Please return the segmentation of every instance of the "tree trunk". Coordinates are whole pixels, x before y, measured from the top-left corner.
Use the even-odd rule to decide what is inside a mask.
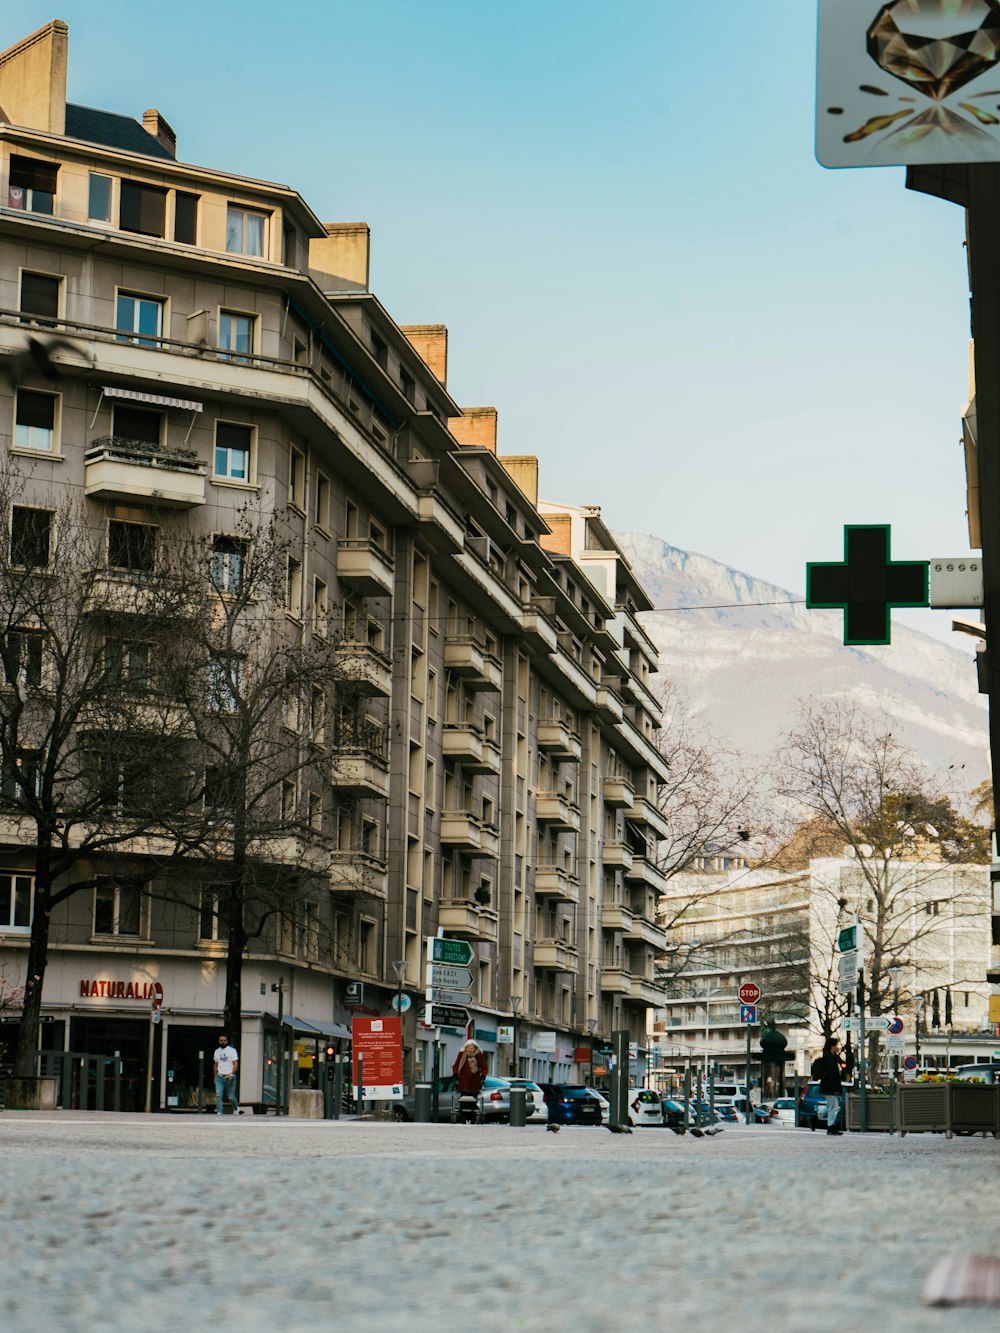
[[[42,997],[47,961],[50,926],[51,872],[50,850],[47,840],[40,836],[36,854],[34,902],[26,969],[22,1015],[13,1063],[13,1076],[17,1078],[32,1077],[36,1072],[36,1057],[38,1046]]]

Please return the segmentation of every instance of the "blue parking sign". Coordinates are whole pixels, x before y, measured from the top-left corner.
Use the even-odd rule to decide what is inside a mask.
[[[740,1022],[744,1024],[753,1025],[757,1024],[757,1005],[740,1005]]]

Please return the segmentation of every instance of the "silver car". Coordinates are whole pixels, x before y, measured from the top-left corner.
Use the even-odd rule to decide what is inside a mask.
[[[478,1115],[481,1120],[500,1122],[509,1119],[510,1105],[508,1080],[487,1075],[479,1100]],[[454,1075],[446,1075],[438,1078],[438,1122],[449,1122],[458,1118],[458,1102],[457,1081]],[[415,1119],[415,1094],[412,1090],[400,1100],[392,1103],[392,1117],[398,1121],[411,1121]]]

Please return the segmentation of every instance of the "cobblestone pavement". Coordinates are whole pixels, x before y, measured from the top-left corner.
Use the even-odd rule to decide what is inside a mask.
[[[442,1125],[51,1113],[0,1115],[4,1220],[0,1268],[0,1323],[5,1331],[205,1328],[250,1330],[362,1329],[406,1333],[438,1330],[713,1330],[996,1330],[998,1310],[925,1310],[918,1297],[929,1270],[942,1253],[1000,1252],[999,1143],[979,1138],[845,1136],[836,1139],[791,1128],[734,1128],[701,1142],[654,1128],[616,1137],[601,1129]]]

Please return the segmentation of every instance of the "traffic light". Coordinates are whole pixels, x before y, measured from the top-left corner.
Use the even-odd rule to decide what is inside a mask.
[[[326,1047],[326,1056],[328,1060],[333,1060],[336,1055],[336,1049],[334,1045],[328,1044]]]

